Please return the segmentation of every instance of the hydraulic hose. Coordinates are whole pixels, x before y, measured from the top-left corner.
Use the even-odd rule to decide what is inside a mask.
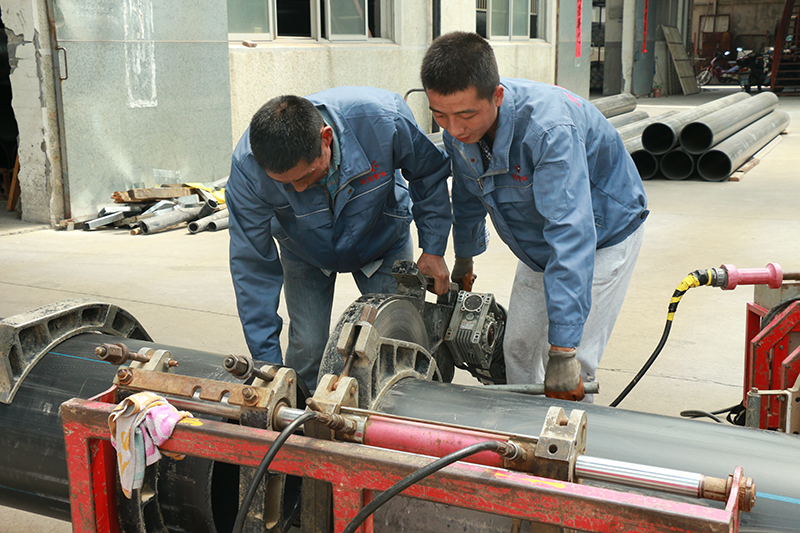
[[[283,429],[279,435],[267,451],[257,469],[253,479],[250,484],[239,508],[233,528],[233,533],[241,533],[243,528],[247,512],[258,488],[273,459],[290,435],[302,425],[309,420],[317,418],[318,413],[313,411],[308,411],[298,417]]]
[[[428,476],[457,461],[469,456],[485,450],[499,451],[503,443],[495,441],[486,441],[474,444],[445,456],[419,469],[384,491],[361,510],[345,528],[343,533],[354,533],[362,525],[365,520],[384,504],[407,488]]]
[[[702,286],[721,286],[728,280],[724,270],[717,268],[702,270],[696,270],[685,277],[677,287],[673,294],[668,307],[668,314],[665,326],[660,340],[654,351],[643,366],[626,387],[609,406],[616,407],[631,391],[646,373],[652,365],[666,344],[677,307],[685,293],[691,288]]]

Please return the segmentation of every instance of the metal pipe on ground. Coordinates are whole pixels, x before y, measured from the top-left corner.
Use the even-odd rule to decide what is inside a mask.
[[[787,113],[783,111],[773,111],[737,133],[729,137],[702,155],[698,161],[698,171],[702,179],[715,182],[723,181],[729,177],[732,172],[775,137],[788,127],[790,119]]]
[[[636,107],[637,102],[635,97],[630,94],[620,94],[594,100],[590,102],[607,118],[612,117],[633,111]]]
[[[175,209],[173,212],[157,217],[141,221],[140,226],[144,234],[151,234],[167,230],[181,223],[202,218],[212,213],[216,209],[217,205],[216,200],[207,200],[203,205],[195,207]]]
[[[193,234],[203,231],[209,228],[209,224],[214,221],[218,220],[222,218],[227,218],[229,214],[227,207],[210,215],[191,222],[189,223],[188,228],[189,232]]]
[[[641,121],[649,118],[649,114],[647,112],[640,110],[634,110],[634,111],[622,114],[609,118],[608,120],[611,125],[616,128],[622,127],[622,126]]]
[[[696,169],[696,160],[694,156],[681,148],[676,148],[665,154],[661,157],[659,165],[662,175],[668,179],[673,180],[684,180],[690,177]]]
[[[229,226],[229,217],[225,217],[210,222],[208,228],[209,231],[216,231],[228,228]]]
[[[644,150],[641,141],[641,137],[637,136],[625,141],[624,144],[626,151],[630,154],[642,180],[648,180],[655,176],[659,169],[659,164],[658,157]]]
[[[747,93],[739,92],[679,113],[664,120],[649,125],[642,131],[642,140],[644,148],[655,155],[662,155],[668,152],[677,145],[680,132],[685,125],[695,121],[700,118],[724,108],[750,98]]]
[[[627,141],[636,137],[640,137],[644,129],[650,125],[677,114],[679,111],[675,110],[671,110],[653,117],[617,128],[619,134],[623,141]]]
[[[773,92],[764,92],[733,106],[714,112],[684,126],[680,134],[680,143],[683,149],[692,154],[701,154],[728,137],[775,109],[778,104],[778,98]]]

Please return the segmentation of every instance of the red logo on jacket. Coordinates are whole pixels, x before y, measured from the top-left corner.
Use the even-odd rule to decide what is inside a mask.
[[[371,165],[370,170],[372,174],[364,177],[359,181],[362,185],[372,181],[378,180],[380,178],[386,176],[386,172],[377,170],[379,166],[376,161],[373,161]]]
[[[527,176],[521,175],[520,176],[521,169],[520,165],[515,167],[515,172],[512,172],[512,178],[516,181],[520,182],[524,182],[528,180]]]

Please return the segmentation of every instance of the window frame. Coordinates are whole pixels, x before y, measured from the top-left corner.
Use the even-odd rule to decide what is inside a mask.
[[[508,0],[508,26],[507,35],[494,35],[492,32],[493,13],[492,15],[492,3],[496,0],[476,0],[476,13],[481,10],[481,4],[486,14],[486,39],[493,41],[502,41],[519,42],[531,40],[545,40],[542,35],[543,31],[543,6],[546,0]],[[514,35],[514,5],[519,1],[527,2],[526,32],[525,35]],[[537,17],[536,22],[536,37],[531,37],[531,29],[530,18],[535,15]],[[535,6],[536,12],[532,11]]]
[[[296,41],[303,42],[340,43],[393,42],[397,30],[395,22],[397,5],[400,0],[374,0],[381,3],[381,18],[376,25],[384,34],[389,32],[390,36],[370,37],[369,16],[369,0],[363,0],[364,6],[363,15],[365,34],[332,34],[332,18],[327,14],[331,13],[331,0],[309,0],[311,17],[310,23],[312,36],[281,36],[277,27],[277,0],[262,0],[268,4],[269,30],[262,33],[228,33],[228,42],[235,43],[245,41],[270,43]],[[326,14],[323,29],[322,8]]]

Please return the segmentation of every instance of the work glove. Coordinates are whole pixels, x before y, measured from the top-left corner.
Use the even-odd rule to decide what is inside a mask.
[[[472,291],[473,283],[477,277],[473,272],[473,257],[468,258],[456,257],[451,274],[451,280],[459,285],[460,288],[466,291]]]
[[[584,386],[581,377],[581,364],[576,358],[577,350],[561,351],[550,349],[548,353],[549,357],[545,372],[545,393],[546,397],[575,401],[580,401],[585,397]]]

